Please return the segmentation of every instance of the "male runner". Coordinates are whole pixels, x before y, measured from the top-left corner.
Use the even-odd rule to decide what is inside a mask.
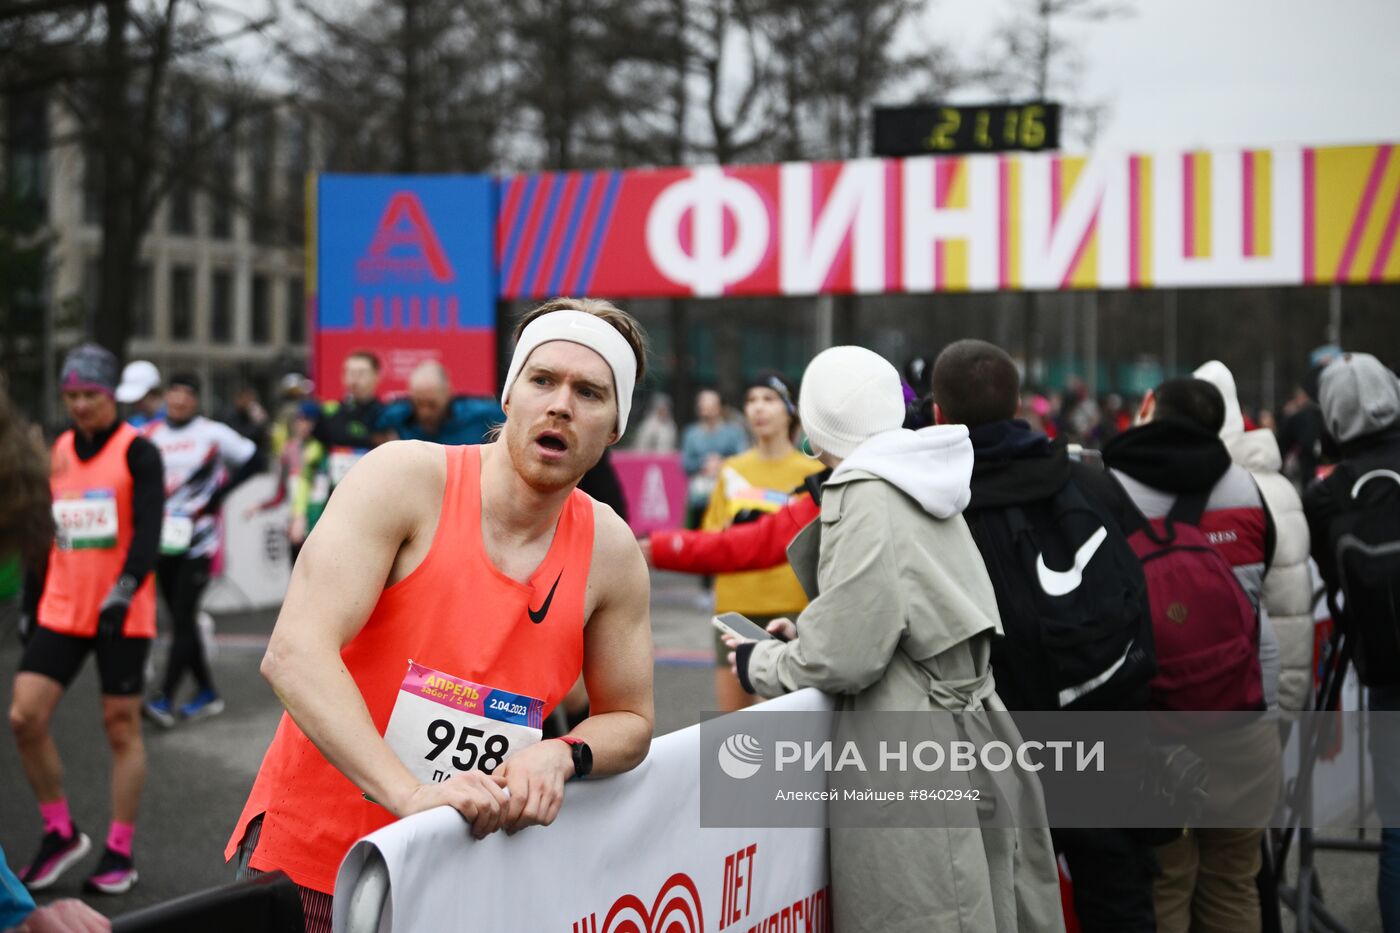
[[[200,415],[200,380],[193,372],[172,375],[166,397],[166,419],[152,424],[142,433],[160,450],[166,475],[166,500],[157,580],[171,614],[173,637],[161,693],[144,704],[146,716],[167,729],[176,725],[176,714],[188,721],[219,714],[223,708],[198,630],[197,620],[203,593],[210,581],[211,565],[222,546],[221,505],[234,488],[260,472],[264,462],[255,442],[224,423]],[[176,706],[178,691],[186,673],[192,674],[199,690],[189,702]]]
[[[578,480],[625,431],[634,385],[644,369],[644,343],[636,321],[605,302],[557,298],[532,312],[520,325],[502,399],[506,422],[495,444],[453,447],[401,440],[374,450],[350,472],[303,550],[261,668],[287,709],[225,854],[239,857],[243,873],[283,869],[301,886],[309,929],[327,928],[336,869],[354,840],[400,817],[446,804],[459,810],[476,836],[554,821],[568,778],[628,771],[645,757],[653,725],[648,573],[629,528],[609,509],[575,489]],[[593,713],[562,740],[539,741],[541,724],[583,672]]]
[[[146,772],[139,716],[144,666],[155,629],[155,596],[151,574],[159,547],[163,496],[163,473],[159,452],[118,416],[114,395],[118,370],[114,355],[91,343],[69,353],[60,376],[63,398],[74,426],[56,441],[51,454],[51,487],[57,536],[50,553],[37,604],[36,628],[23,653],[9,715],[25,772],[39,803],[45,833],[37,853],[20,877],[33,891],[47,888],[90,850],[90,840],[72,822],[63,788],[63,768],[48,728],[53,712],[89,652],[96,654],[101,687],[104,726],[112,752],[112,821],[105,852],[87,887],[103,893],[124,893],[138,881],[131,854],[134,824]]]

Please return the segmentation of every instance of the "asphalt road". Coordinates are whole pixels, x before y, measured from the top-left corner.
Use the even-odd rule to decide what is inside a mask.
[[[134,848],[142,880],[130,894],[114,897],[82,894],[81,882],[91,865],[86,862],[39,899],[81,896],[110,917],[229,881],[233,878],[221,855],[282,710],[257,670],[274,618],[273,612],[230,614],[219,618],[214,676],[227,702],[227,712],[216,718],[166,731],[147,724],[148,780]],[[653,573],[652,623],[656,651],[655,682],[658,735],[696,723],[713,704],[711,634],[702,596],[694,579],[671,574]],[[75,821],[101,846],[111,811],[106,795],[109,756],[100,726],[98,689],[93,665],[88,664],[55,715],[55,734],[67,771],[66,786]],[[1367,854],[1324,852],[1317,857],[1328,905],[1356,933],[1380,933],[1375,904],[1376,857]],[[11,739],[0,735],[0,844],[13,865],[29,859],[39,839],[40,821]],[[0,671],[14,671],[20,649],[12,629],[0,627]],[[0,677],[0,699],[8,709],[12,682],[7,673]],[[1285,930],[1293,930],[1292,917],[1285,912]],[[163,666],[164,645],[156,649]]]

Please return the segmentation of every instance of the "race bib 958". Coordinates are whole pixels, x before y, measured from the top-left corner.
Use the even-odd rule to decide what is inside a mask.
[[[412,774],[425,783],[443,782],[458,772],[477,770],[490,774],[510,755],[541,740],[544,701],[478,684],[426,667],[411,660],[383,737]]]

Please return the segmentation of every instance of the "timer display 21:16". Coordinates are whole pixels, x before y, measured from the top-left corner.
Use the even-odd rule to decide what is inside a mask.
[[[1016,105],[961,106],[925,106],[877,109],[875,113],[875,154],[882,156],[934,155],[1008,151],[1041,151],[1058,149],[1059,143],[1060,105],[1045,103],[1029,103]]]

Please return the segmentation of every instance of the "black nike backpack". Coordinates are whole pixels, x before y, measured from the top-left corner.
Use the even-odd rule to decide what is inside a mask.
[[[1327,481],[1334,489],[1340,511],[1328,525],[1328,546],[1334,559],[1342,596],[1341,614],[1350,642],[1352,658],[1361,682],[1368,686],[1400,686],[1400,471],[1382,466],[1370,469],[1354,464],[1342,464]]]
[[[1054,496],[1037,503],[979,510],[967,517],[995,591],[1005,636],[993,642],[992,663],[997,692],[1009,710],[1137,710],[1148,708],[1148,684],[1156,670],[1151,616],[1143,570],[1116,521],[1071,478]]]

